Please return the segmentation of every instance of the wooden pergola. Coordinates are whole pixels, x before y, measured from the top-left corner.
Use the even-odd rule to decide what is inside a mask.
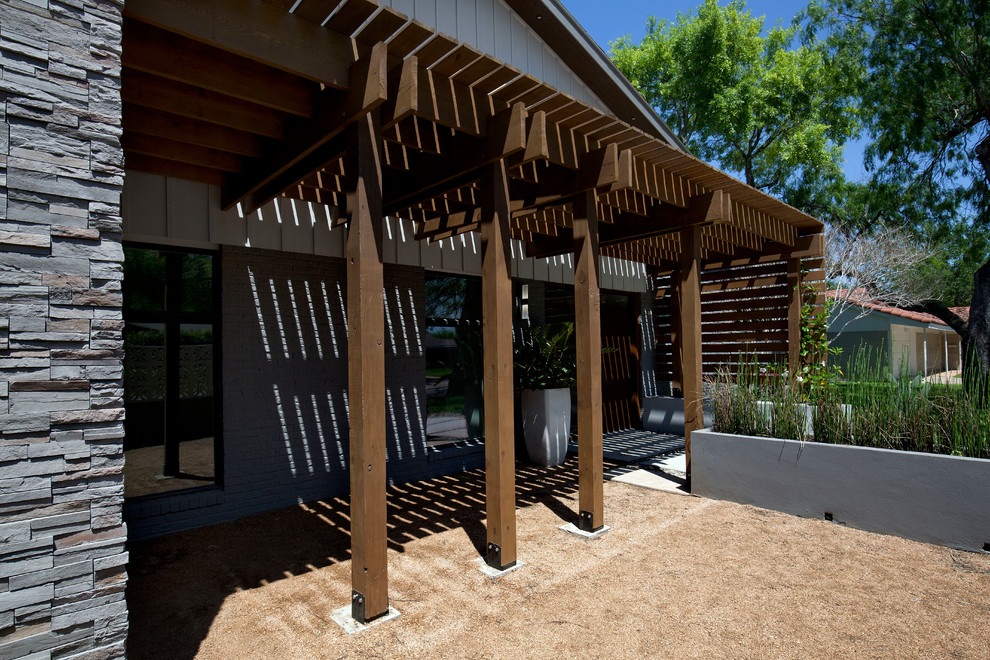
[[[790,364],[798,365],[801,272],[820,267],[822,223],[730,177],[663,141],[373,0],[127,0],[123,39],[124,148],[127,168],[219,185],[224,209],[238,205],[246,215],[279,195],[327,205],[346,228],[353,616],[362,622],[387,613],[384,335],[382,230],[385,215],[414,221],[417,239],[437,240],[472,231],[481,234],[482,254],[488,564],[500,570],[516,563],[510,239],[522,241],[529,257],[574,253],[578,373],[579,527],[589,532],[603,527],[603,500],[599,264],[602,256],[639,262],[673,282],[677,311],[673,335],[685,404],[686,436],[702,425],[702,292],[705,273],[784,262],[787,273],[738,277],[720,285],[726,291],[770,285],[787,287],[787,345]]]

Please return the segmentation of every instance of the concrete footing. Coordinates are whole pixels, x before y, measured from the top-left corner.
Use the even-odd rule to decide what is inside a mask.
[[[332,612],[331,617],[343,630],[349,634],[355,634],[369,628],[394,619],[398,618],[400,615],[399,611],[390,606],[387,613],[367,623],[362,623],[353,618],[351,614],[352,610],[352,605],[347,605]]]
[[[586,539],[596,539],[607,533],[611,528],[610,526],[606,525],[596,531],[590,532],[583,531],[573,523],[570,523],[560,526],[560,529],[570,534]]]
[[[517,560],[516,563],[509,567],[501,570],[493,568],[486,563],[485,559],[479,557],[473,561],[477,566],[478,570],[487,576],[494,580],[497,579],[526,565],[523,561]]]

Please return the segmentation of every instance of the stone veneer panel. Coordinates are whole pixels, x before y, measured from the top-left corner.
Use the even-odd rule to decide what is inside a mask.
[[[123,172],[120,93],[121,2],[105,0],[26,1],[6,0],[0,4],[0,658],[122,658],[127,628],[125,527],[122,520],[123,483],[122,420],[121,221],[119,203]]]

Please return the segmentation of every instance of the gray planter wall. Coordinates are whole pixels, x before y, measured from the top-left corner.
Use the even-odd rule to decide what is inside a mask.
[[[123,482],[122,419],[121,222],[119,202],[123,177],[120,94],[121,2],[94,0],[35,2],[9,0],[0,5],[0,433],[0,657],[123,657],[127,628],[125,527],[122,521]]]
[[[983,550],[990,541],[990,461],[978,459],[725,434],[701,431],[692,434],[692,493],[700,496],[728,500],[811,518],[824,518],[828,513],[835,522],[858,528],[973,551]]]

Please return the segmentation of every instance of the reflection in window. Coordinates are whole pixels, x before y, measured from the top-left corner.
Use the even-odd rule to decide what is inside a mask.
[[[125,493],[129,497],[209,485],[216,482],[216,416],[214,390],[215,369],[215,283],[213,275],[214,255],[126,247],[123,284],[124,306]]]
[[[481,282],[475,278],[438,276],[426,278],[426,328],[425,343],[426,365],[427,431],[428,444],[435,446],[463,440],[483,437],[483,364]]]

